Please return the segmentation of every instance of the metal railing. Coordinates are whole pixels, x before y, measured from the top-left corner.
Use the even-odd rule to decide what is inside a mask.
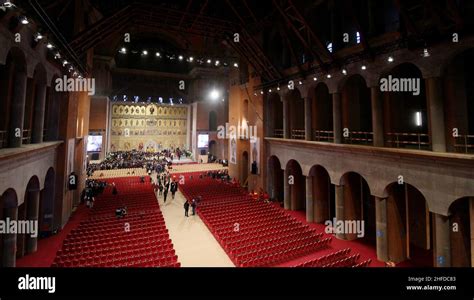
[[[284,137],[283,130],[284,129],[275,129],[274,132],[273,136],[276,138],[282,138]]]
[[[297,129],[293,129],[291,132],[291,139],[305,140],[305,130],[303,129],[304,130]]]
[[[345,145],[346,144],[355,144],[372,145],[373,143],[373,132],[353,131],[351,131],[348,137],[343,137]]]
[[[418,133],[387,133],[385,142],[388,147],[397,148],[413,148],[421,150],[429,150],[431,145],[430,138],[428,134]]]
[[[27,130],[23,130],[22,144],[30,144],[31,142],[31,130],[25,129]]]
[[[454,147],[456,152],[465,153],[474,153],[474,135],[458,135],[455,139]]]
[[[313,139],[314,141],[325,142],[333,142],[334,140],[334,133],[333,131],[315,130],[314,132]]]

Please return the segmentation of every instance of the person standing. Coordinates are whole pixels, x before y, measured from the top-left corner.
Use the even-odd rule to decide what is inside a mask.
[[[191,206],[192,208],[192,213],[194,216],[196,212],[196,208],[197,204],[195,199],[193,199],[192,202]]]
[[[168,192],[168,185],[169,187],[168,183],[167,186],[166,184],[163,192],[164,198],[164,203],[166,203],[167,196]]]
[[[172,195],[172,199],[174,200],[176,191],[177,190],[177,186],[175,181],[174,180],[171,184],[171,187],[170,187]]]
[[[184,204],[185,216],[188,217],[189,206],[189,202],[187,201],[186,200]]]

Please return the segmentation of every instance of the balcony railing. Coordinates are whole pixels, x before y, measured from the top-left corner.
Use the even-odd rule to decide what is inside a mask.
[[[372,145],[373,143],[373,132],[372,132],[352,131],[348,137],[344,137],[344,143],[347,144],[355,144]]]
[[[272,135],[276,138],[283,138],[284,134],[283,136],[283,129],[275,129],[274,131],[274,135]]]
[[[385,142],[388,147],[397,148],[409,148],[423,150],[429,150],[431,144],[430,139],[428,134],[416,133],[387,133]]]
[[[455,150],[456,152],[465,153],[474,153],[474,135],[458,135],[455,139],[455,145],[454,143]]]
[[[333,131],[329,131],[318,130],[314,131],[313,139],[314,141],[325,142],[333,142],[334,140],[334,133]]]
[[[293,129],[291,132],[291,139],[295,139],[304,140],[305,138],[305,130],[303,129],[304,130],[297,129]]]
[[[30,144],[31,142],[31,130],[23,130],[22,144]]]

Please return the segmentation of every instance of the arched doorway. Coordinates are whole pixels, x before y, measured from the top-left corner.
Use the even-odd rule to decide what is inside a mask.
[[[47,173],[45,177],[45,181],[44,188],[40,194],[39,212],[38,219],[38,226],[40,233],[40,237],[42,237],[50,235],[53,229],[54,213],[55,191],[55,172],[53,168],[50,168]]]
[[[272,93],[268,95],[267,102],[268,103],[267,116],[266,116],[268,124],[268,136],[278,138],[283,138],[283,104],[278,93]]]
[[[288,114],[289,122],[288,120],[289,127],[289,131],[291,139],[305,139],[305,134],[304,113],[305,115],[304,106],[304,101],[301,97],[301,95],[298,89],[291,90],[286,96],[288,99]]]
[[[403,86],[408,87],[412,86],[412,91],[398,92],[387,92],[383,91],[382,94],[384,101],[384,120],[385,142],[387,146],[398,148],[421,149],[427,150],[431,149],[431,145],[428,130],[428,124],[427,105],[425,83],[421,71],[413,64],[405,63],[395,67],[395,68],[383,77],[393,89],[396,87],[389,83],[398,80],[400,90]],[[419,85],[419,91],[415,90],[416,85]],[[401,80],[405,80],[406,84],[402,85]],[[392,77],[392,81],[387,80]]]
[[[363,77],[359,74],[350,76],[344,84],[341,95],[342,99],[342,127],[347,128],[349,132],[349,136],[343,136],[344,143],[353,144],[364,144],[368,145],[372,144],[372,125],[371,102],[371,93]]]
[[[365,242],[375,245],[376,244],[375,237],[376,228],[375,213],[375,202],[374,198],[371,194],[369,186],[366,180],[359,174],[355,172],[348,172],[342,176],[340,182],[343,187],[343,205],[344,207],[343,220],[348,221],[364,221],[364,230],[362,239],[359,233],[345,233],[345,239],[350,240],[360,238]]]
[[[26,188],[24,201],[18,208],[18,221],[30,221],[37,222],[39,213],[40,189],[39,180],[36,176],[32,176],[29,181]],[[16,255],[18,259],[19,258],[29,253],[35,252],[37,248],[37,236],[35,237],[30,234],[17,234],[17,251]]]
[[[472,83],[474,82],[474,75],[472,71],[474,67],[474,49],[470,49],[460,54],[453,59],[446,68],[444,75],[444,91],[445,97],[444,101],[446,122],[445,121],[447,144],[448,151],[464,153],[474,153],[474,87]],[[457,135],[453,134],[453,129],[457,129]]]
[[[333,142],[333,119],[332,102],[332,98],[329,92],[327,85],[323,83],[319,83],[316,87],[314,93],[315,96],[312,102],[312,128],[314,129],[313,140],[317,141],[328,142]]]
[[[411,185],[406,183],[400,184],[396,182],[391,184],[386,188],[387,200],[387,219],[388,259],[396,263],[409,259],[411,264],[418,266],[433,266],[433,237],[432,214],[429,212],[427,204],[423,195],[418,189]]]
[[[474,206],[474,197],[465,197],[460,199],[459,199],[452,203],[449,210],[450,214],[449,218],[451,231],[450,237],[451,251],[453,255],[451,255],[451,267],[469,267],[473,266],[472,257],[472,248],[471,241],[473,238],[473,233],[471,230],[471,223],[473,222]]]
[[[316,223],[323,223],[327,220],[332,220],[335,216],[335,186],[331,183],[329,175],[327,171],[324,167],[318,165],[312,167],[309,172],[309,176],[311,176],[312,184],[313,213],[313,221]]]
[[[3,267],[14,267],[16,260],[16,251],[17,235],[9,233],[10,234],[0,234],[0,265]],[[16,191],[10,188],[3,193],[0,198],[0,218],[2,221],[11,220],[17,220],[18,216],[18,200]]]
[[[306,203],[305,182],[305,177],[302,173],[302,168],[296,160],[291,160],[286,165],[285,179],[283,179],[288,181],[287,185],[289,189],[289,199],[284,201],[289,201],[290,207],[291,210],[296,211],[300,210],[305,211],[306,207]]]
[[[0,148],[11,147],[17,147],[21,146],[23,136],[19,136],[15,134],[17,128],[23,129],[25,98],[27,80],[26,67],[26,59],[24,54],[19,48],[12,48],[6,58],[6,64],[0,67],[0,115],[2,115],[0,123]]]
[[[249,156],[247,151],[245,151],[242,153],[241,172],[241,182],[245,185],[243,186],[248,186],[248,180],[249,160]]]
[[[267,166],[268,170],[267,179],[267,191],[271,199],[280,203],[283,203],[284,197],[284,173],[281,166],[279,159],[275,156],[271,156],[268,160]]]

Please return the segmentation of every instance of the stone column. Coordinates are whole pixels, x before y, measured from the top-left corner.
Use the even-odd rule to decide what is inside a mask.
[[[312,98],[311,98],[307,96],[304,100],[305,118],[305,140],[307,141],[311,141],[312,139],[312,131],[313,133],[312,126]]]
[[[336,92],[332,94],[333,108],[333,125],[334,139],[334,143],[339,144],[343,143],[342,142],[342,111],[341,94]]]
[[[289,139],[291,138],[290,129],[290,113],[289,108],[288,97],[284,96],[282,97],[281,97],[283,105],[283,138],[285,139]]]
[[[17,234],[5,234],[3,238],[3,248],[2,267],[15,267],[16,265],[17,238]],[[8,217],[8,219],[16,221],[18,218],[18,207],[11,208],[5,208],[4,211],[5,212],[4,217],[5,221]]]
[[[42,143],[43,141],[44,122],[45,112],[46,93],[47,89],[46,84],[38,84],[36,87],[36,97],[34,105],[34,111],[32,137],[32,143]]]
[[[314,211],[313,200],[313,177],[308,175],[308,176],[304,177],[306,178],[306,190],[305,188],[306,194],[306,221],[308,222],[312,222],[314,221],[314,217],[313,215]]]
[[[471,251],[471,266],[474,267],[474,197],[471,197],[469,202],[470,202],[470,233]]]
[[[344,213],[344,186],[342,185],[336,185],[335,188],[335,215],[336,221],[342,220],[343,221],[345,220]],[[345,239],[345,234],[343,233],[337,233],[335,238],[341,239]],[[333,224],[334,227],[337,224]]]
[[[387,199],[383,198],[375,197],[376,221],[376,244],[377,256],[378,260],[383,261],[389,261],[388,248],[388,243],[387,220]]]
[[[383,117],[383,111],[381,95],[379,86],[371,87],[371,101],[372,121],[373,141],[373,145],[377,147],[384,147],[384,140]]]
[[[434,256],[435,261],[434,263],[436,267],[451,267],[451,257],[450,234],[450,230],[449,217],[438,214],[434,214],[435,227],[435,231]]]
[[[10,148],[19,147],[22,145],[23,129],[25,107],[26,95],[27,81],[27,77],[25,72],[17,72],[14,76],[13,93],[13,97],[11,103],[11,111],[9,128],[8,139],[8,144]]]
[[[288,178],[289,178],[289,171],[290,170],[286,169],[284,171],[284,209],[289,210],[291,209],[291,195],[290,186]]]
[[[38,224],[39,207],[40,189],[28,191],[27,216],[26,220],[35,222],[35,224]],[[37,244],[38,238],[31,235],[31,233],[27,233],[29,234],[25,234],[26,242],[26,254],[36,252],[37,248]],[[38,231],[36,233],[37,235],[39,232],[39,228],[37,226],[36,228]]]
[[[429,123],[431,135],[432,151],[437,152],[446,152],[446,145],[445,128],[444,113],[442,85],[442,80],[438,77],[431,78],[425,78],[426,87],[427,105],[428,109]]]

